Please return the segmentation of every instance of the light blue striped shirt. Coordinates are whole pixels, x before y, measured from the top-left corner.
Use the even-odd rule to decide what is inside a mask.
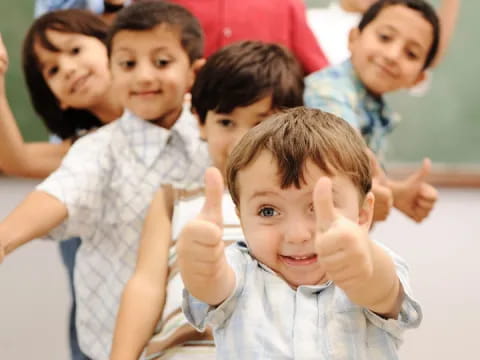
[[[234,270],[236,277],[236,287],[233,294],[216,309],[192,297],[185,289],[183,306],[186,317],[197,329],[204,330],[207,325],[212,326],[217,348],[217,358],[233,360],[238,359],[301,359],[364,360],[397,359],[397,348],[401,342],[402,334],[405,329],[417,327],[421,323],[422,315],[419,304],[411,298],[408,277],[408,270],[404,261],[387,249],[393,258],[399,278],[406,294],[398,319],[385,319],[368,310],[351,302],[343,291],[331,282],[318,286],[303,286],[293,289],[281,278],[268,268],[251,257],[245,243],[237,243],[226,250],[227,258]]]

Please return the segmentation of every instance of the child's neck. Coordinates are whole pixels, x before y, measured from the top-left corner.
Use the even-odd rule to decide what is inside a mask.
[[[100,102],[90,107],[88,110],[94,114],[102,123],[106,124],[111,122],[119,118],[122,114],[124,109],[114,91],[113,92],[111,87],[110,90],[105,95]]]
[[[147,120],[152,124],[162,127],[162,128],[169,129],[174,125],[181,115],[183,110],[182,106],[179,107],[174,109],[164,114],[160,117],[155,119]]]

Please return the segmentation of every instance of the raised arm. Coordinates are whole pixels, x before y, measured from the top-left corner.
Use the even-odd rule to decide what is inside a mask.
[[[206,200],[202,210],[198,217],[185,226],[180,236],[177,247],[179,268],[186,289],[197,299],[212,306],[219,305],[231,295],[235,286],[235,276],[233,270],[227,262],[224,252],[224,242],[222,238],[223,225],[222,212],[223,180],[219,170],[215,168],[209,168],[205,175]]]
[[[0,263],[6,254],[7,255],[18,247],[32,240],[45,235],[67,218],[68,214],[68,210],[64,204],[54,197],[42,191],[33,191],[9,216],[0,223]]]
[[[162,313],[166,292],[168,268],[168,257],[171,240],[171,227],[172,201],[168,191],[164,189],[160,189],[155,196],[151,204],[144,226],[140,244],[135,272],[125,287],[122,297],[116,324],[110,360],[134,360],[138,359],[143,349],[152,335]]]
[[[399,313],[404,294],[391,257],[379,246],[369,238],[368,233],[373,213],[373,197],[369,193],[361,206],[357,221],[345,217],[334,207],[331,180],[325,177],[319,180],[315,188],[313,201],[315,210],[317,227],[315,240],[318,260],[324,268],[328,279],[332,280],[336,285],[344,291],[351,301],[372,311],[388,318],[396,318]]]
[[[5,84],[5,75],[8,68],[8,55],[0,35],[0,170],[9,175],[38,178],[42,178],[47,176],[59,166],[70,145],[69,141],[59,144],[51,144],[46,142],[40,143],[25,143],[14,118],[7,100]]]
[[[436,66],[441,61],[445,54],[447,50],[454,32],[456,25],[458,17],[460,6],[460,0],[442,0],[440,7],[438,10],[438,14],[440,21],[440,40],[438,52],[433,62],[432,67]]]

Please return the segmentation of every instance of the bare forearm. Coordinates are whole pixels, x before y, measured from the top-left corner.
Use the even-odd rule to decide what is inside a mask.
[[[110,360],[134,360],[138,359],[142,351],[150,339],[153,333],[162,313],[165,296],[165,285],[159,284],[153,284],[147,280],[134,276],[127,284],[124,291],[117,319],[111,356]]]
[[[4,220],[0,224],[0,240],[4,246],[6,254],[10,253],[18,247],[34,239],[45,235],[67,218],[68,214],[66,206],[56,198],[46,193],[39,191],[34,191]]]
[[[397,318],[403,297],[403,291],[399,280],[395,270],[395,266],[390,256],[380,247],[372,242],[372,251],[373,273],[369,280],[349,289],[345,289],[348,296],[354,303],[367,308],[374,312],[389,318]]]
[[[37,178],[43,178],[47,176],[57,168],[60,164],[69,147],[68,143],[56,144],[51,144],[46,142],[40,143],[25,143],[19,130],[4,93],[0,89],[0,167],[4,173],[10,175]]]
[[[460,4],[460,0],[442,0],[441,6],[438,10],[438,15],[440,19],[440,26],[441,26],[439,46],[437,54],[433,62],[432,67],[436,66],[441,60],[445,54],[447,50],[451,40],[457,21],[459,12]]]

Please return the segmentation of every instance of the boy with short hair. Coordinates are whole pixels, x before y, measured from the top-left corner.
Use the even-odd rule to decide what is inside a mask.
[[[349,47],[352,54],[350,59],[340,64],[315,73],[306,78],[305,104],[310,107],[323,109],[343,118],[360,131],[372,151],[381,159],[386,135],[393,129],[394,123],[393,115],[383,100],[383,95],[389,92],[413,86],[424,79],[426,69],[430,66],[436,55],[439,43],[439,21],[434,9],[423,0],[380,0],[370,7],[364,15],[359,25],[350,32]],[[424,181],[430,170],[430,160],[425,160],[422,168],[406,180],[399,182],[384,180],[384,184],[392,190],[394,206],[416,221],[422,221],[432,209],[437,197],[437,191]]]
[[[210,168],[206,175],[207,195],[201,214],[183,229],[178,242],[178,262],[186,290],[184,294],[184,312],[191,324],[201,331],[208,325],[213,326],[218,358],[239,359],[281,359],[308,358],[343,359],[395,359],[397,347],[404,329],[418,326],[422,317],[419,305],[411,298],[405,262],[368,238],[374,200],[371,192],[371,168],[363,140],[346,122],[329,113],[301,107],[271,117],[247,133],[233,150],[227,168],[227,181],[245,237],[245,242],[233,245],[223,252],[221,198],[223,186],[221,175]]]
[[[190,112],[183,108],[184,96],[193,84],[197,68],[202,62],[202,32],[198,21],[186,10],[179,6],[163,2],[141,2],[125,9],[119,15],[110,31],[108,46],[111,62],[111,70],[118,95],[127,109],[121,118],[76,142],[58,170],[37,187],[12,214],[0,224],[0,251],[10,252],[30,240],[47,235],[58,240],[78,235],[83,239],[76,258],[75,283],[77,307],[77,326],[81,350],[91,359],[107,359],[109,353],[115,318],[122,290],[134,267],[139,235],[148,206],[155,192],[162,183],[171,183],[179,186],[200,182],[208,160],[205,146],[200,142],[196,121]]]
[[[183,285],[178,270],[175,245],[179,234],[184,225],[199,213],[205,196],[203,188],[191,189],[187,192],[170,187],[165,187],[158,191],[150,207],[144,228],[135,272],[125,287],[116,326],[111,359],[137,359],[145,345],[150,340],[146,350],[148,358],[162,358],[215,359],[215,350],[211,332],[200,333],[190,326],[181,312],[181,306]],[[199,72],[192,90],[192,106],[198,118],[202,137],[208,144],[209,154],[215,167],[224,175],[228,157],[234,146],[248,130],[264,120],[271,113],[287,107],[301,105],[303,101],[303,72],[295,57],[286,49],[279,45],[252,41],[244,41],[227,46],[211,56]],[[222,196],[224,225],[226,229],[222,239],[226,244],[243,239],[241,230],[230,195],[226,191]]]

